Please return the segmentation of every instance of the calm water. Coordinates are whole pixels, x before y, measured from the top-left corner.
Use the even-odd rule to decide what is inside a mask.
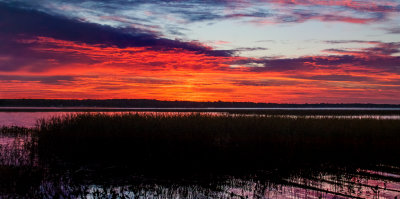
[[[89,113],[118,114],[128,113],[149,114],[166,114],[170,115],[187,114],[197,113],[202,114],[223,115],[230,114],[228,115],[269,116],[268,112],[264,113],[246,114],[227,112],[223,110],[256,110],[254,109],[237,109],[239,108],[231,109],[212,109],[200,108],[194,110],[203,110],[208,112],[181,112],[179,111],[192,110],[194,109],[175,109],[178,111],[168,111],[169,109],[156,108],[154,111],[144,111],[148,109],[143,109],[143,111],[138,111],[141,109],[135,108],[130,109],[126,108],[122,109],[118,108],[98,108],[94,107],[84,108],[68,108],[40,107],[0,107],[0,126],[13,126],[34,127],[38,119],[45,119],[57,116],[61,116],[69,114]],[[319,115],[317,113],[312,115],[278,115],[274,114],[274,116],[283,117],[290,117],[297,118],[295,117],[318,118],[332,118],[355,119],[381,119],[400,120],[400,114],[389,115],[381,114],[372,114],[374,115],[366,114],[344,115]],[[362,111],[369,110],[373,111],[375,110],[380,111],[391,110],[396,111],[400,109],[390,108],[385,109],[371,108],[300,108],[302,109],[294,108],[288,108],[286,109],[282,108],[278,109],[274,108],[256,109],[268,111],[271,110],[313,110],[319,111],[324,110],[347,110]],[[3,110],[18,109],[21,111],[5,111]],[[72,111],[79,109],[83,109],[86,111]],[[119,111],[112,111],[117,110]]]
[[[70,114],[81,114],[89,112],[70,112],[59,111],[55,112],[0,112],[0,126],[13,126],[30,127],[34,127],[38,119],[47,119],[53,117],[57,117]],[[193,112],[153,112],[149,111],[139,112],[99,112],[95,111],[90,113],[100,113],[109,115],[118,114],[130,113],[147,114],[153,114],[174,115],[193,114]],[[228,113],[216,112],[209,112],[205,113],[199,113],[202,114],[206,114],[217,115],[226,114]]]

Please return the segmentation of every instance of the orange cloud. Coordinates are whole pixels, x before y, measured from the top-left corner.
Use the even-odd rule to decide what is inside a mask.
[[[44,37],[39,37],[34,39],[20,41],[31,45],[31,49],[37,52],[60,59],[65,56],[71,59],[68,63],[54,59],[52,66],[45,66],[46,70],[31,71],[24,68],[10,72],[0,72],[1,98],[96,98],[100,99],[117,98],[130,98],[172,100],[215,101],[219,100],[228,101],[244,101],[290,103],[346,102],[399,103],[400,95],[400,75],[389,71],[367,71],[365,67],[343,62],[348,55],[341,56],[321,56],[301,58],[290,60],[273,60],[270,66],[281,67],[282,70],[268,70],[268,65],[255,70],[260,67],[246,65],[245,60],[260,61],[264,60],[236,57],[213,56],[181,49],[156,50],[149,47],[134,47],[120,48],[113,46],[106,46],[67,41]],[[300,65],[293,73],[289,66]],[[336,67],[326,67],[325,64],[332,64]],[[83,63],[81,59],[93,61]],[[352,55],[357,56],[362,53]]]

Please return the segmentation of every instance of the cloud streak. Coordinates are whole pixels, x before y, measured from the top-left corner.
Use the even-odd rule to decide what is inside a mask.
[[[30,76],[12,75],[0,75],[0,81],[7,81],[26,82],[38,82],[43,84],[62,85],[69,82],[77,81],[77,77],[75,76]]]
[[[241,64],[245,66],[252,63],[262,64],[261,67],[248,67],[248,70],[257,72],[270,71],[305,71],[316,70],[321,68],[326,69],[339,69],[341,68],[348,72],[353,72],[359,70],[366,69],[367,72],[370,69],[375,72],[390,72],[400,74],[400,56],[393,55],[400,52],[400,42],[391,42],[387,43],[375,41],[362,41],[352,40],[350,41],[326,41],[329,43],[334,43],[338,44],[343,43],[363,43],[372,44],[375,46],[356,50],[338,49],[328,49],[324,50],[325,53],[329,53],[330,55],[307,56],[295,58],[275,58],[238,60],[235,64]]]
[[[165,24],[160,24],[158,17],[164,17],[170,20],[164,21],[168,23],[175,21],[179,23],[208,22],[213,22],[223,20],[239,20],[250,21],[258,24],[279,23],[302,23],[311,20],[317,20],[325,22],[336,22],[364,24],[384,21],[400,12],[400,2],[391,0],[374,1],[366,0],[355,0],[345,1],[333,0],[329,1],[317,0],[255,0],[243,1],[239,0],[227,1],[223,0],[213,1],[202,1],[198,0],[182,1],[169,0],[149,1],[130,1],[126,0],[110,1],[106,0],[84,1],[50,1],[44,0],[39,3],[21,1],[31,7],[37,7],[52,13],[68,16],[78,17],[88,21],[94,21],[100,23],[106,23],[122,27],[129,27],[133,24],[137,27],[142,27],[142,32],[154,31],[154,23],[159,24],[155,29],[162,29]],[[72,12],[78,10],[80,12]]]

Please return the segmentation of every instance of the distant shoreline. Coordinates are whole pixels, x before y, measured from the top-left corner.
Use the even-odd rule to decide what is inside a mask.
[[[377,110],[386,109],[400,109],[400,104],[379,104],[345,103],[335,103],[337,104],[330,103],[308,104],[289,104],[267,103],[243,102],[221,102],[223,101],[207,102],[179,101],[166,101],[143,99],[112,99],[98,100],[92,99],[76,100],[54,99],[0,99],[0,107],[6,108],[8,107],[12,107],[16,109],[28,107],[32,109],[37,107],[43,109],[75,109],[79,110],[94,109],[128,109],[143,110],[166,109],[177,110],[182,109],[205,110],[213,109],[218,110],[226,109],[229,110],[235,109],[236,110],[245,109],[249,110],[262,109],[336,109],[350,109],[354,110],[365,109]]]
[[[371,107],[306,107],[302,108],[298,107],[291,107],[269,108],[262,107],[234,108],[221,108],[217,107],[205,108],[184,108],[180,107],[172,108],[155,108],[142,107],[144,108],[137,107],[133,108],[117,107],[0,107],[0,112],[91,112],[95,113],[104,112],[208,112],[212,113],[212,112],[236,114],[256,114],[279,115],[400,115],[400,108]]]

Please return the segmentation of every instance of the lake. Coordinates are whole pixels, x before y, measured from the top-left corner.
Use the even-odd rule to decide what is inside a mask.
[[[74,198],[388,198],[392,199],[400,196],[400,165],[394,165],[381,163],[372,165],[316,165],[302,166],[288,165],[248,171],[231,171],[180,173],[168,172],[153,174],[145,173],[125,167],[112,165],[99,169],[96,165],[86,166],[73,166],[69,165],[58,168],[48,167],[46,163],[41,162],[34,146],[35,139],[30,133],[24,134],[2,133],[0,137],[0,198],[29,197],[51,198],[55,197]],[[111,115],[116,114],[133,113],[154,115],[161,114],[171,115],[192,114],[192,108],[184,112],[165,110],[122,110],[114,111],[113,109],[106,111],[102,108],[79,111],[75,108],[53,111],[32,108],[28,110],[24,109],[16,111],[0,111],[0,126],[11,126],[34,127],[37,119],[91,112]],[[271,114],[268,109],[261,113],[257,113],[260,117],[278,117],[333,118],[350,119],[399,120],[400,116],[394,113],[380,115],[370,111],[378,111],[374,109],[368,109],[366,113],[328,115],[312,108],[317,113],[312,115],[294,113],[289,115]],[[223,110],[208,109],[207,111],[199,114],[216,115],[214,116],[242,114]],[[255,113],[244,113],[249,116],[254,116]],[[160,162],[160,167],[165,163]]]
[[[298,117],[319,118],[324,118],[328,117],[333,118],[344,118],[353,119],[351,118],[366,119],[370,118],[377,119],[381,119],[400,120],[400,108],[115,108],[93,107],[11,107],[0,107],[0,126],[14,126],[34,127],[38,119],[47,119],[56,116],[61,116],[69,114],[90,113],[117,114],[129,113],[150,114],[188,114],[197,113],[204,114],[223,115],[227,114],[234,115],[236,114],[241,115],[245,114],[250,116],[254,115],[267,116]]]

